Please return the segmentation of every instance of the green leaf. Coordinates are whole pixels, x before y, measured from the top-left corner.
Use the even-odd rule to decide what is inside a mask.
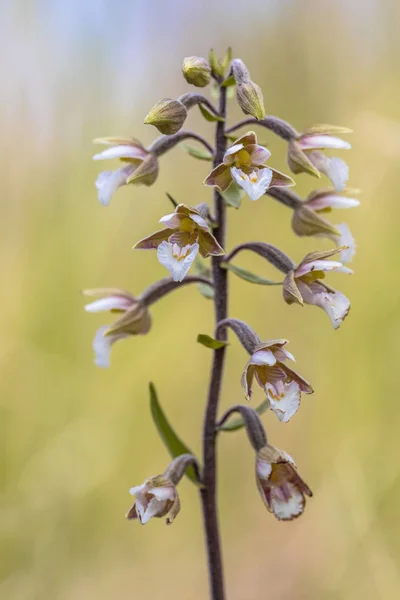
[[[211,269],[205,264],[203,260],[197,257],[194,264],[194,269],[197,274],[204,277],[211,279]],[[198,283],[197,288],[202,295],[207,299],[214,299],[214,289],[212,285],[208,285],[204,283]]]
[[[224,81],[221,85],[221,87],[227,87],[234,86],[236,83],[235,77],[232,74],[231,76],[224,80]]]
[[[219,427],[218,426],[218,430],[223,431],[229,431],[229,432],[238,430],[244,427],[245,423],[242,417],[240,416],[235,419],[230,420],[226,423]],[[268,399],[266,399],[255,409],[258,414],[261,415],[268,409],[270,404]]]
[[[198,283],[197,287],[200,293],[207,299],[214,299],[214,295],[215,296],[213,287],[203,283]]]
[[[224,122],[225,120],[223,117],[217,116],[211,112],[208,108],[201,104],[197,105],[199,106],[200,111],[205,119],[210,122]]]
[[[239,277],[251,283],[262,285],[282,285],[282,282],[277,282],[266,279],[256,275],[252,273],[241,267],[235,265],[231,263],[222,262],[220,267],[227,269],[231,271]]]
[[[208,348],[215,350],[222,348],[228,345],[228,343],[224,341],[217,340],[206,334],[199,334],[197,338],[197,342],[203,345]]]
[[[224,199],[226,204],[236,209],[240,208],[242,198],[244,197],[245,193],[236,183],[237,182],[232,182],[228,189],[220,193]]]
[[[154,384],[150,382],[149,386],[150,396],[150,405],[152,417],[160,436],[171,456],[173,458],[185,453],[194,454],[181,440],[177,435],[168,421],[159,403],[156,390]],[[195,473],[194,467],[191,464],[186,470],[185,474],[195,483],[199,486]]]
[[[211,153],[206,150],[195,148],[183,143],[179,145],[181,146],[180,147],[191,156],[200,160],[211,161],[213,160],[213,156]]]

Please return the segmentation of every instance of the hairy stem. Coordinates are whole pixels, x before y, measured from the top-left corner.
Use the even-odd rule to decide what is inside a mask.
[[[208,561],[208,566],[211,600],[225,600],[224,583],[216,498],[216,429],[217,415],[223,371],[225,354],[225,347],[214,351],[213,361],[208,396],[203,425],[203,486],[201,494]],[[220,266],[222,256],[213,256],[212,261],[212,267],[214,286],[214,299],[216,324],[227,317],[227,303],[228,299],[227,280],[227,271]],[[215,189],[214,194],[214,209],[216,225],[213,232],[220,245],[224,248],[225,242],[225,205],[222,197]],[[225,129],[223,121],[216,124],[215,153],[214,167],[222,162],[226,147]],[[224,119],[226,115],[226,89],[220,86],[219,113]],[[226,339],[226,332],[223,332],[223,339]]]
[[[200,143],[209,151],[211,155],[214,155],[214,150],[212,146],[201,136],[192,131],[182,130],[175,134],[171,135],[163,135],[156,139],[148,148],[148,152],[154,153],[158,157],[164,154],[172,148],[186,139],[191,139],[195,140]]]
[[[231,127],[224,133],[229,134],[234,132],[239,128],[250,125],[255,125],[264,127],[270,130],[283,139],[287,141],[290,141],[296,138],[299,134],[289,123],[277,117],[268,115],[263,118],[265,119],[258,120],[252,117],[242,120]]]

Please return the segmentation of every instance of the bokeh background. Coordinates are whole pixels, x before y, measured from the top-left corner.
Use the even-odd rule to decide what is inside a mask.
[[[91,336],[108,317],[84,314],[81,288],[114,285],[138,293],[165,273],[153,253],[132,253],[132,243],[154,230],[160,217],[171,210],[164,192],[187,204],[210,200],[210,194],[201,184],[209,166],[176,149],[162,160],[160,177],[152,188],[129,187],[119,190],[108,209],[98,203],[93,182],[102,165],[92,162],[92,138],[107,135],[134,135],[149,144],[157,132],[143,123],[144,114],[163,96],[175,97],[188,90],[179,70],[184,55],[206,55],[211,46],[221,55],[229,44],[248,65],[254,78],[263,88],[268,113],[280,115],[299,129],[323,121],[353,127],[350,184],[363,190],[361,207],[333,217],[349,222],[358,244],[353,277],[332,274],[330,282],[352,298],[352,312],[340,331],[334,331],[322,310],[284,305],[278,288],[257,287],[231,277],[231,315],[248,320],[263,338],[288,337],[300,371],[312,381],[316,394],[304,398],[301,410],[289,424],[280,424],[271,413],[264,416],[271,442],[291,453],[315,494],[299,521],[279,524],[264,508],[253,481],[253,455],[243,432],[221,436],[219,456],[219,502],[228,594],[230,600],[395,599],[399,590],[400,522],[398,341],[400,333],[398,263],[400,209],[397,188],[400,148],[400,3],[396,0],[302,0],[192,1],[2,0],[0,11],[1,56],[0,118],[3,155],[0,165],[1,186],[0,253],[2,279],[0,320],[1,464],[0,524],[2,549],[0,597],[12,600],[97,600],[124,598],[204,600],[208,594],[199,502],[195,488],[185,480],[181,486],[182,512],[172,528],[155,519],[145,527],[123,519],[131,500],[127,489],[165,468],[169,458],[155,431],[149,411],[147,385],[153,379],[171,421],[192,448],[200,453],[200,427],[212,353],[195,342],[197,332],[213,333],[212,306],[189,285],[152,307],[152,334],[116,345],[110,370],[97,369],[92,362]],[[329,246],[322,241],[298,239],[290,231],[290,211],[267,197],[257,203],[244,202],[240,211],[230,210],[229,248],[243,240],[259,239],[277,244],[297,261],[310,250]],[[232,339],[222,401],[223,408],[243,400],[239,380],[246,356]],[[261,129],[258,137],[273,150],[273,165],[285,171],[285,144]],[[243,256],[239,263],[267,277],[275,275],[260,259]],[[211,139],[212,127],[193,110],[187,123]],[[317,183],[305,175],[297,177],[299,194],[306,195]],[[231,120],[241,117],[232,101]]]

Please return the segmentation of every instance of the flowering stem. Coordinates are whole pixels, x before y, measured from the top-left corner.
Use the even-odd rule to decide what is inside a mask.
[[[226,135],[234,132],[239,128],[250,125],[256,125],[264,127],[270,130],[286,141],[289,141],[297,138],[299,134],[289,123],[275,116],[265,116],[264,119],[258,120],[254,118],[248,118],[237,123],[225,131]]]
[[[188,131],[184,130],[172,135],[163,135],[156,139],[147,150],[152,153],[154,153],[158,157],[164,154],[172,148],[186,139],[193,139],[197,141],[203,145],[208,151],[212,155],[214,155],[214,149],[203,137],[192,131]]]
[[[201,495],[208,561],[208,566],[211,600],[224,600],[224,582],[217,509],[216,502],[216,422],[224,364],[225,352],[225,346],[214,351],[211,376],[203,426],[203,487],[200,491]],[[227,317],[227,303],[228,299],[227,280],[227,271],[220,266],[222,256],[212,256],[212,267],[214,286],[214,299],[216,324]],[[225,205],[222,197],[215,189],[214,198],[215,227],[213,233],[220,245],[224,248],[225,242]],[[215,152],[214,167],[222,162],[226,147],[226,143],[224,122],[216,123]],[[219,107],[219,113],[224,119],[226,115],[226,89],[220,86]],[[226,332],[222,332],[222,339],[226,339]]]
[[[303,202],[300,196],[291,190],[284,188],[277,188],[269,188],[266,192],[266,194],[272,197],[277,200],[284,205],[290,208],[295,209],[303,204]]]

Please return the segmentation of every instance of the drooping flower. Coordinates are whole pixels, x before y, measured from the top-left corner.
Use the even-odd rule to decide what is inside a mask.
[[[266,166],[266,162],[270,156],[269,150],[257,144],[257,138],[255,132],[249,132],[240,138],[226,150],[222,163],[212,170],[203,183],[208,186],[216,187],[222,192],[228,189],[234,180],[247,194],[251,200],[258,200],[270,187],[289,186],[295,185],[294,181],[289,177],[276,170]]]
[[[174,281],[182,281],[188,272],[199,251],[203,258],[212,255],[223,255],[224,251],[212,234],[207,222],[196,209],[179,204],[174,212],[163,217],[159,220],[166,228],[158,231],[135,244],[134,249],[156,249],[159,262],[168,269]]]
[[[293,213],[292,223],[292,227],[295,233],[300,236],[315,236],[324,237],[330,239],[339,247],[346,247],[341,251],[340,258],[343,263],[350,262],[354,256],[356,247],[354,239],[347,224],[332,225],[323,217],[328,213],[337,208],[350,208],[358,206],[360,204],[358,200],[336,192],[328,188],[327,190],[318,190],[311,192],[305,201],[298,204]]]
[[[335,188],[337,192],[344,191],[348,178],[348,166],[342,159],[335,157],[328,157],[320,150],[329,149],[350,149],[352,145],[336,136],[341,134],[350,133],[351,130],[341,127],[337,127],[329,125],[316,125],[306,130],[295,139],[289,142],[288,153],[288,162],[289,166],[294,173],[307,172],[315,176],[319,177],[321,172],[328,176]]]
[[[301,396],[301,392],[311,394],[313,390],[310,384],[296,372],[288,367],[285,363],[286,359],[295,360],[292,354],[284,348],[288,340],[280,339],[266,341],[256,346],[244,370],[241,383],[245,391],[246,398],[250,399],[252,392],[252,385],[254,377],[260,386],[265,392],[269,401],[271,409],[281,422],[287,422],[299,408]]]
[[[134,503],[129,510],[126,516],[129,519],[138,519],[142,525],[146,524],[153,516],[159,518],[166,517],[166,523],[171,524],[180,510],[180,502],[178,493],[176,487],[168,478],[163,475],[159,475],[148,479],[141,485],[130,488],[130,494],[134,495],[136,499]]]
[[[110,325],[105,325],[99,328],[93,341],[93,348],[95,355],[95,364],[100,367],[108,367],[110,363],[110,352],[113,344],[117,341],[132,335],[145,334],[148,332],[151,326],[151,318],[147,308],[142,302],[129,293],[119,289],[109,288],[100,289],[84,290],[83,294],[89,296],[100,296],[100,299],[93,301],[85,306],[86,312],[94,312],[109,311],[115,313],[121,313],[120,318]]]
[[[336,271],[351,274],[352,270],[346,267],[340,262],[327,259],[342,251],[344,248],[337,248],[333,250],[309,253],[295,269],[289,272],[285,278],[283,285],[283,298],[288,304],[297,303],[301,305],[305,303],[318,306],[324,310],[328,315],[335,329],[339,328],[341,324],[349,312],[350,308],[350,302],[346,296],[330,287],[321,281],[325,276],[325,272]]]
[[[104,171],[99,174],[96,181],[96,185],[99,200],[105,207],[109,204],[113,195],[119,187],[128,184],[142,184],[148,186],[154,183],[158,174],[158,161],[156,155],[149,152],[136,140],[132,138],[114,138],[101,138],[94,140],[95,143],[104,144],[110,147],[95,155],[92,159],[97,160],[119,159],[125,165],[114,171]]]
[[[269,511],[273,513],[278,520],[291,520],[299,516],[303,513],[306,501],[305,496],[312,496],[311,490],[298,474],[294,461],[287,453],[272,446],[268,445],[258,450],[256,458],[256,482],[264,503]]]

